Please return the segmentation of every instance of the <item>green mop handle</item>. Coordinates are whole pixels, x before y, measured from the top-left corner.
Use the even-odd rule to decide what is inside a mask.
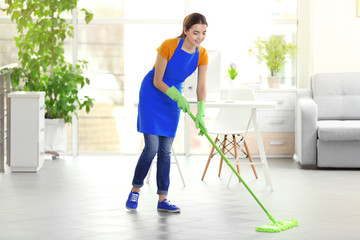
[[[217,151],[225,161],[226,163],[232,170],[239,179],[243,184],[249,192],[257,202],[273,223],[276,223],[275,219],[273,217],[266,209],[263,205],[255,195],[244,181],[239,174],[230,163],[223,153],[213,141],[209,136],[203,126],[200,123],[200,128],[206,137]],[[194,115],[190,112],[188,112],[189,116],[195,121],[195,119]]]

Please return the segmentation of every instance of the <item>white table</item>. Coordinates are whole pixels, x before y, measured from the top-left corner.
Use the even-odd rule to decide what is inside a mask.
[[[265,178],[267,183],[273,191],[273,186],[270,177],[269,173],[269,169],[267,160],[261,135],[258,123],[257,110],[260,109],[272,109],[276,107],[276,101],[259,101],[255,100],[253,101],[215,101],[211,102],[211,101],[205,103],[205,108],[237,108],[242,109],[246,108],[247,109],[251,108],[251,120],[253,124],[260,156],[260,163],[263,167]],[[190,155],[190,118],[186,113],[185,118],[185,139],[186,137],[185,144],[186,142],[185,151],[185,155],[188,156]],[[191,107],[196,106],[197,102],[189,102]]]

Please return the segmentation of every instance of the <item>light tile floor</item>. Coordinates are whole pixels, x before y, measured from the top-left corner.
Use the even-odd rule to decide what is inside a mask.
[[[137,157],[129,156],[82,156],[76,159],[65,157],[55,160],[46,160],[42,169],[37,173],[0,173],[0,240],[65,240],[160,239],[174,240],[179,239],[282,239],[286,240],[323,239],[359,239],[360,209],[360,170],[303,170],[292,159],[269,159],[270,173],[275,188],[272,193],[265,182],[262,170],[258,167],[259,180],[255,180],[249,165],[241,167],[243,178],[271,214],[277,219],[294,219],[299,221],[299,226],[279,233],[260,233],[255,231],[255,226],[262,225],[270,222],[267,216],[239,181],[233,177],[229,188],[227,184],[231,170],[224,164],[221,178],[217,178],[218,162],[217,156],[212,162],[204,181],[200,180],[207,156],[179,157],[186,183],[184,189],[177,169],[173,164],[171,172],[171,185],[169,199],[183,209],[179,215],[156,212],[157,201],[155,177],[155,168],[149,184],[145,184],[142,189],[137,212],[126,211],[125,202],[128,195]]]

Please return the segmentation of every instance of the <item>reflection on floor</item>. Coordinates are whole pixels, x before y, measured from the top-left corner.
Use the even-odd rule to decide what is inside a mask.
[[[169,199],[183,209],[180,214],[159,213],[156,209],[157,204],[155,168],[149,183],[142,188],[137,213],[126,211],[125,202],[128,194],[137,157],[127,156],[83,156],[76,159],[63,157],[58,160],[46,160],[42,169],[37,173],[0,173],[0,239],[9,240],[56,240],[73,239],[82,240],[143,239],[280,239],[292,240],[297,239],[358,239],[358,226],[360,222],[360,172],[356,170],[302,170],[292,159],[269,159],[270,171],[275,189],[272,193],[266,185],[262,171],[258,168],[259,179],[255,180],[249,165],[241,167],[243,178],[272,215],[277,219],[294,219],[299,221],[299,226],[280,233],[260,233],[255,231],[255,226],[262,225],[270,222],[266,215],[244,187],[235,177],[227,188],[230,171],[228,167],[224,166],[221,178],[217,177],[219,160],[213,159],[204,181],[200,180],[206,161],[206,156],[179,157],[186,183],[185,189],[176,167],[172,167]]]

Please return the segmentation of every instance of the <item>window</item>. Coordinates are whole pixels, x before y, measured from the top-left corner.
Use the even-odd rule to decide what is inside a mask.
[[[106,1],[86,0],[79,0],[78,9],[85,8],[94,13],[94,20],[88,25],[79,17],[78,25],[77,58],[89,61],[87,75],[92,83],[84,89],[83,93],[96,99],[94,107],[88,115],[80,111],[78,121],[68,127],[68,152],[76,151],[80,154],[105,153],[137,154],[141,151],[143,142],[142,135],[136,131],[137,112],[136,103],[141,82],[144,76],[153,66],[156,56],[156,49],[165,39],[180,35],[182,28],[182,22],[185,15],[192,12],[199,12],[204,14],[207,18],[209,25],[206,39],[203,45],[208,50],[221,50],[220,84],[221,88],[227,88],[229,83],[226,74],[226,70],[230,63],[234,63],[238,66],[240,83],[260,84],[267,75],[266,67],[258,65],[255,59],[248,54],[248,50],[253,46],[253,41],[258,37],[266,37],[272,34],[284,35],[288,41],[295,41],[297,28],[297,0],[256,0],[248,1],[226,0],[221,1],[215,0],[112,0]],[[0,12],[0,30],[2,34],[0,40],[0,67],[17,61],[17,51],[12,37],[16,34],[16,27],[4,13]],[[191,147],[191,153],[207,153],[209,149],[207,139],[197,137],[197,130],[191,127],[190,141]],[[285,67],[283,74],[283,85],[287,87],[294,87],[296,83],[296,64],[288,63]],[[184,153],[185,139],[184,118],[181,119],[174,145],[176,153]],[[68,60],[72,61],[72,47],[70,39],[65,50]],[[207,116],[216,116],[216,112],[207,109]],[[0,0],[0,6],[4,6],[4,0]],[[215,119],[207,118],[209,124]],[[77,134],[73,135],[72,126]]]

